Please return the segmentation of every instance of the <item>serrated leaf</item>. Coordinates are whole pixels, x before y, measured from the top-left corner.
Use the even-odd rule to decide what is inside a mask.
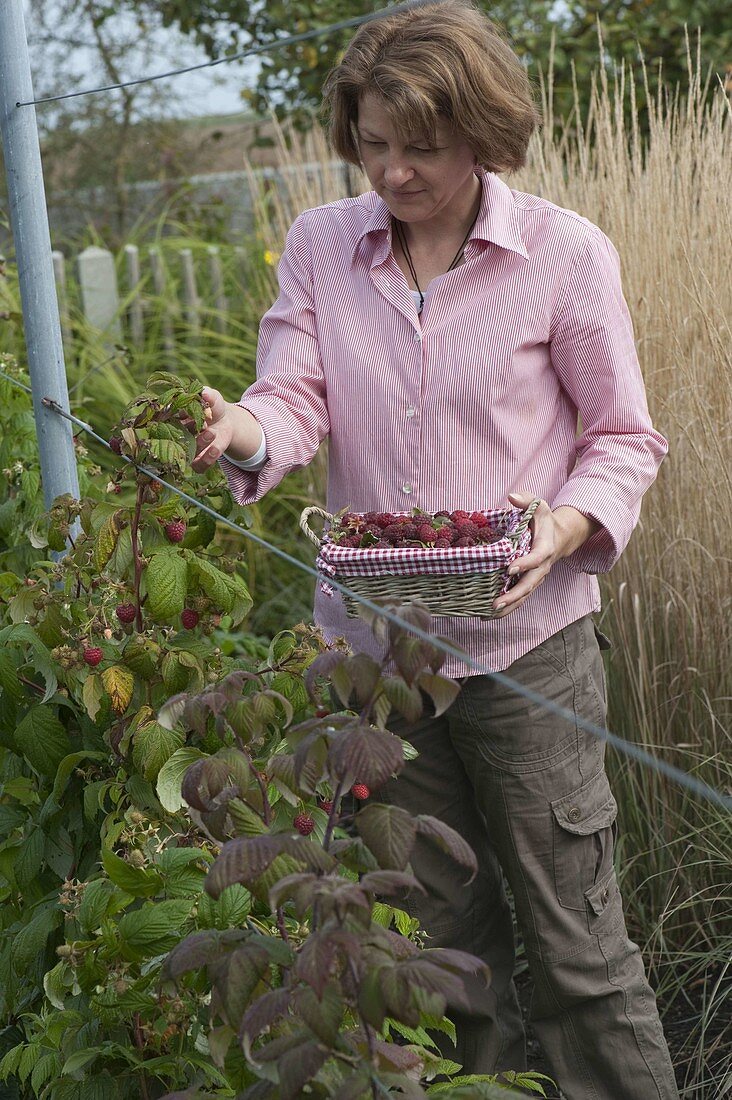
[[[106,848],[102,848],[102,864],[111,881],[127,893],[135,897],[150,897],[163,889],[163,879],[156,870],[133,866]]]
[[[62,796],[68,784],[71,774],[80,762],[87,760],[103,761],[107,759],[107,754],[96,751],[80,751],[66,756],[59,764],[55,777],[51,797],[56,804],[60,806]]]
[[[24,622],[15,620],[11,606],[11,614],[16,624],[0,631],[0,650],[7,645],[24,645],[30,647],[33,653],[33,660],[29,662],[32,666],[43,678],[46,684],[46,690],[40,703],[46,703],[57,690],[58,684],[53,661],[48,650],[32,628]],[[20,608],[23,620],[33,612],[33,600],[36,594],[32,588],[23,588],[16,598],[28,597],[30,601],[26,609]],[[15,606],[15,599],[11,604]]]
[[[121,665],[115,665],[103,670],[101,674],[102,683],[111,701],[113,710],[119,715],[124,714],[131,701],[135,684],[134,674],[127,668]]]
[[[106,879],[95,879],[86,885],[76,918],[80,926],[85,932],[92,933],[98,929],[107,913],[110,901],[115,891],[113,882]]]
[[[67,960],[62,960],[44,975],[43,986],[47,998],[54,1007],[62,1011],[65,1006],[65,997],[69,995],[73,982],[73,972]]]
[[[0,650],[0,696],[15,703],[21,702],[24,697],[24,690],[19,679],[13,651]]]
[[[161,768],[157,778],[156,792],[161,804],[168,812],[175,813],[185,805],[181,793],[182,783],[186,772],[191,765],[206,755],[199,750],[188,747],[183,747],[176,750]]]
[[[335,863],[335,859],[318,844],[304,837],[298,837],[281,834],[266,834],[255,837],[239,837],[225,843],[209,873],[206,883],[206,891],[217,898],[225,888],[235,882],[251,887],[263,874],[278,855],[286,855],[314,870],[331,871]]]
[[[477,875],[478,867],[476,855],[461,835],[440,820],[429,815],[419,815],[416,819],[416,826],[419,833],[437,845],[440,849],[448,854],[457,862],[472,872],[469,882]]]
[[[398,807],[380,804],[370,804],[356,814],[355,821],[356,827],[365,844],[374,855],[382,868],[403,871],[409,862],[417,832],[416,822],[408,812]]]
[[[186,449],[182,444],[170,439],[163,439],[151,438],[147,440],[148,448],[155,459],[167,466],[173,467],[182,473],[187,467],[188,459]]]
[[[15,878],[21,890],[25,890],[37,876],[41,868],[44,848],[44,836],[40,828],[35,828],[29,833],[21,847],[13,867]]]
[[[116,511],[105,520],[95,537],[92,558],[94,568],[97,573],[101,573],[107,564],[115,549],[122,526],[120,517]]]
[[[15,741],[19,749],[36,771],[48,776],[54,776],[59,765],[63,759],[71,751],[71,745],[65,729],[53,710],[49,707],[42,704],[32,708],[28,711],[15,730]]]
[[[343,999],[334,985],[327,985],[320,999],[311,987],[305,986],[298,989],[293,996],[292,1002],[294,1011],[316,1036],[329,1048],[334,1047],[345,1009]]]
[[[17,974],[22,974],[30,965],[36,961],[40,953],[45,949],[52,931],[56,928],[62,917],[60,910],[46,909],[36,913],[31,921],[12,936],[10,950],[14,969]]]
[[[393,707],[410,722],[416,722],[423,713],[423,700],[419,690],[415,685],[410,686],[399,676],[385,678],[382,684],[384,693]]]
[[[82,698],[84,706],[92,722],[95,722],[100,709],[104,695],[104,686],[100,674],[92,672],[86,678],[82,690]]]
[[[461,685],[454,680],[435,674],[424,672],[418,678],[419,688],[431,697],[434,705],[435,718],[446,712],[454,702],[461,690]]]
[[[371,788],[378,789],[404,765],[402,741],[390,732],[370,726],[358,725],[353,728],[342,731],[331,743],[328,755],[328,765],[332,775],[349,783],[356,781],[364,783]]]
[[[148,598],[147,609],[154,618],[167,620],[179,615],[184,608],[187,590],[187,568],[186,561],[178,552],[165,550],[154,553],[144,572]]]
[[[154,720],[138,727],[133,735],[133,762],[148,780],[155,781],[162,767],[184,743],[185,736],[181,731],[167,729]]]
[[[233,605],[234,596],[229,584],[229,577],[206,560],[196,559],[192,564],[199,583],[204,592],[213,602],[219,612],[226,613],[230,611]]]
[[[171,948],[180,940],[181,926],[188,920],[194,899],[180,899],[145,904],[141,909],[125,913],[119,921],[118,930],[123,951],[127,956],[138,960],[150,954],[158,954]]]

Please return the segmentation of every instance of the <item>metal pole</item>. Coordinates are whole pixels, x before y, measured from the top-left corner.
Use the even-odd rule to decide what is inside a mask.
[[[41,467],[45,503],[48,508],[56,497],[66,493],[80,497],[71,423],[41,404],[43,398],[53,398],[64,410],[69,411],[68,393],[37,127],[35,106],[18,107],[16,103],[33,99],[33,93],[27,41],[21,0],[0,0],[0,126],[8,186],[11,228],[14,239]]]

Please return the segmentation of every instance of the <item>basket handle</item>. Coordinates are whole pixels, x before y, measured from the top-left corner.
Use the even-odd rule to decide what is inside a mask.
[[[536,498],[528,506],[522,516],[517,526],[511,534],[510,539],[517,542],[526,530],[536,510],[540,503],[540,499]]]
[[[333,519],[332,514],[318,507],[312,506],[304,509],[300,517],[299,524],[301,529],[314,545],[319,547],[322,540],[308,525],[308,519],[313,514],[318,515],[329,521]]]

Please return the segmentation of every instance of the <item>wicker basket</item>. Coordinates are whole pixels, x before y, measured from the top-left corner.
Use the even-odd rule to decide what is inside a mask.
[[[372,601],[387,600],[402,603],[418,600],[425,605],[432,615],[454,617],[477,617],[488,621],[495,616],[494,601],[506,586],[508,565],[517,557],[516,549],[540,501],[534,500],[525,511],[513,531],[500,540],[506,543],[504,559],[500,567],[481,572],[466,573],[399,575],[385,571],[377,576],[366,576],[350,573],[345,569],[329,578],[349,588],[355,595],[342,594],[348,617],[355,618],[358,614],[358,600],[353,596],[359,596]],[[313,514],[331,523],[333,516],[322,508],[310,507],[304,510],[300,518],[300,527],[309,539],[320,549],[326,544],[311,528],[308,521]]]

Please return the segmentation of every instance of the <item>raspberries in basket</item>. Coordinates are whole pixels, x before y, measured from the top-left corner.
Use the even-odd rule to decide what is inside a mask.
[[[433,547],[438,548],[475,546],[495,542],[503,536],[492,527],[484,513],[477,511],[443,511],[433,514],[416,509],[409,515],[380,512],[354,513],[349,511],[335,517],[329,533],[330,540],[338,545],[356,548]]]

